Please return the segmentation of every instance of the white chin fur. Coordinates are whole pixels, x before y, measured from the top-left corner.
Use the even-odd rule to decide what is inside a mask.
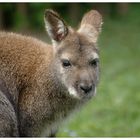
[[[68,91],[70,95],[78,99],[80,99],[79,95],[78,95],[76,90],[72,87],[68,88]],[[94,91],[91,92],[95,92],[93,94],[93,96],[96,96],[96,86]],[[90,94],[89,93],[89,95],[90,95]]]
[[[69,94],[75,97],[75,98],[79,98],[79,97],[75,89],[71,87],[69,88],[68,89]]]

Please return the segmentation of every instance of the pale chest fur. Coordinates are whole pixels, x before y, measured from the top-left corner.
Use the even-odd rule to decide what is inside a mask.
[[[74,111],[79,108],[80,104],[81,103],[79,103],[73,99],[72,98],[68,99],[66,98],[68,97],[55,97],[55,100],[52,100],[51,98],[51,102],[48,107],[47,105],[46,108],[46,112],[44,114],[45,116],[39,121],[41,121],[40,124],[40,132],[42,132],[38,135],[43,136],[49,136],[58,129],[64,120],[67,119],[68,115],[69,117],[73,112]]]
[[[68,115],[70,118],[70,114],[73,114],[74,111],[79,108],[79,105],[75,103],[74,105],[72,102],[71,106],[64,103],[60,103],[57,105],[59,108],[60,109],[56,108],[55,108],[53,113],[52,116],[49,116],[53,118],[53,121],[52,119],[48,125],[48,123],[44,124],[43,128],[42,126],[42,131],[40,132],[43,132],[39,135],[44,136],[50,136],[51,134],[52,133],[56,131],[57,131],[57,130],[60,126],[62,123],[63,122],[67,119]]]
[[[50,104],[51,106],[51,110],[52,112],[50,114],[47,114],[48,112],[46,114],[46,117],[49,119],[44,122],[44,125],[41,126],[41,134],[39,135],[44,136],[48,136],[52,133],[56,131],[64,121],[65,120],[71,115],[69,114],[73,114],[73,112],[79,108],[80,104],[79,102],[74,99],[70,97],[65,97],[67,96],[63,97],[64,96],[56,98],[55,97],[55,101],[51,100],[52,104]],[[47,116],[48,115],[48,118]]]

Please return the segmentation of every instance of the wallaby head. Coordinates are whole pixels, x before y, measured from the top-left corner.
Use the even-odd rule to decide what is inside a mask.
[[[99,77],[99,54],[97,46],[97,42],[100,31],[101,31],[102,19],[101,15],[96,11],[92,10],[85,14],[81,22],[79,30],[75,30],[69,26],[67,26],[65,22],[60,17],[57,13],[52,10],[46,10],[44,19],[45,21],[45,26],[48,33],[51,39],[53,44],[54,60],[54,67],[56,72],[57,77],[61,83],[67,90],[69,95],[81,100],[86,98],[87,99],[95,95],[96,91],[96,87],[98,83]]]

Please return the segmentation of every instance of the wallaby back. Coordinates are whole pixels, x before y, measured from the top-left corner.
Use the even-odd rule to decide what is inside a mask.
[[[73,111],[77,109],[91,98],[96,93],[96,89],[99,79],[99,54],[97,46],[97,40],[99,33],[99,28],[101,25],[101,15],[95,11],[91,11],[84,16],[79,29],[76,31],[66,25],[66,24],[57,13],[51,10],[46,10],[44,18],[47,31],[52,41],[52,46],[34,38],[16,34],[14,33],[9,33],[1,32],[0,35],[0,109],[1,107],[0,114],[0,136],[52,136],[56,132],[60,122],[65,118]],[[97,22],[89,22],[87,21],[89,14],[91,18],[95,18]],[[96,13],[96,19],[94,16]]]

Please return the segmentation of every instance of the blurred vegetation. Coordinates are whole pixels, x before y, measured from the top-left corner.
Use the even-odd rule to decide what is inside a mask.
[[[118,16],[116,15],[122,16],[126,15],[129,5],[128,3],[118,3],[114,4],[110,3],[99,3],[101,4],[95,3],[1,3],[0,6],[0,29],[2,29],[9,30],[7,29],[23,30],[23,32],[26,28],[26,30],[30,29],[35,30],[40,30],[44,29],[43,22],[43,16],[45,9],[50,9],[50,8],[55,10],[62,15],[67,22],[74,26],[77,25],[78,21],[80,20],[84,13],[90,9],[96,9],[102,13],[105,17],[108,17],[113,18]]]
[[[43,33],[42,38],[45,39],[48,37],[44,34],[44,28],[43,13],[46,8],[50,8],[58,11],[70,25],[77,26],[80,20],[85,12],[91,9],[96,9],[100,11],[104,17],[104,21],[102,33],[99,40],[101,69],[100,83],[98,89],[97,96],[92,100],[79,112],[71,118],[69,122],[63,125],[59,132],[57,136],[60,137],[112,137],[136,137],[140,136],[140,113],[139,109],[140,103],[140,47],[140,20],[139,16],[140,10],[140,4],[116,3],[80,3],[54,3],[56,4],[50,3],[32,3],[26,4],[22,3],[18,4],[11,4],[0,4],[0,25],[1,29],[13,31],[25,31],[34,30],[38,33]]]

